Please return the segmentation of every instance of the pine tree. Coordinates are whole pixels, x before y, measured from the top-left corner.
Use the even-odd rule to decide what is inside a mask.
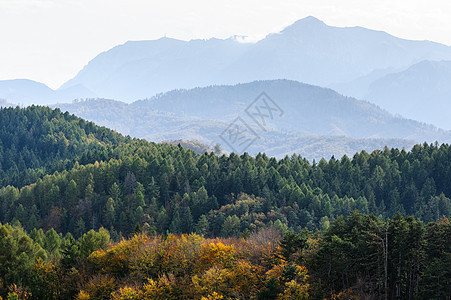
[[[192,233],[194,230],[193,221],[193,217],[191,213],[191,211],[189,207],[186,207],[184,210],[183,217],[182,215],[181,228],[182,232],[187,233]]]
[[[195,227],[195,232],[200,235],[204,235],[208,233],[209,229],[209,222],[206,216],[205,215],[201,215]]]
[[[180,210],[178,206],[176,205],[173,212],[171,223],[169,227],[169,231],[174,234],[181,233],[182,231],[182,222],[180,218]]]
[[[107,201],[104,212],[104,223],[106,227],[110,229],[114,227],[116,217],[115,204],[113,198],[109,197]]]

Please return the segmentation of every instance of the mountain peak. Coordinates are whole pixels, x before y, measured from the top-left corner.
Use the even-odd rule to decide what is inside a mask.
[[[317,18],[313,16],[308,16],[306,17],[301,19],[295,22],[295,24],[298,23],[315,24],[321,24],[325,25],[325,23]]]
[[[300,30],[310,29],[321,28],[327,27],[327,25],[322,21],[312,16],[309,16],[304,18],[297,21],[291,25],[282,30],[283,33],[296,32]]]

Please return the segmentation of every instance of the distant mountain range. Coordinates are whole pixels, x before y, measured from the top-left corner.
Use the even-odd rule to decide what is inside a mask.
[[[24,79],[16,79],[14,80],[6,80],[0,81],[0,99],[6,100],[15,104],[19,104],[23,106],[33,105],[31,104],[40,105],[46,105],[59,102],[66,102],[81,98],[89,98],[96,97],[96,94],[90,91],[82,85],[76,85],[62,89],[54,90],[45,85],[45,84],[30,80]]]
[[[140,41],[128,42],[98,55],[73,78],[61,87],[66,88],[76,85],[82,85],[102,97],[124,100],[128,102],[177,88],[191,88],[219,84],[232,84],[271,79],[289,79],[321,86],[329,86],[349,82],[378,71],[379,77],[396,70],[408,67],[423,60],[451,60],[451,47],[427,41],[413,41],[400,39],[383,32],[358,27],[344,28],[332,27],[313,17],[308,17],[300,20],[278,33],[270,34],[265,38],[255,43],[243,43],[233,38],[224,40],[218,39],[184,41],[166,38],[150,41]]]
[[[61,109],[129,135],[154,141],[175,140],[196,140],[211,146],[220,143],[226,152],[234,151],[224,140],[223,133],[239,116],[259,137],[245,150],[252,154],[265,151],[268,155],[280,157],[296,152],[310,159],[328,158],[333,155],[338,156],[345,154],[352,155],[360,149],[371,151],[387,146],[407,149],[417,142],[451,142],[451,133],[423,123],[394,116],[370,103],[342,96],[332,90],[288,80],[272,80],[270,81],[257,81],[246,84],[215,86],[185,90],[176,90],[129,104],[117,101],[101,99],[75,102],[71,104],[58,104]],[[266,117],[264,129],[260,127],[246,112],[263,90],[283,112],[282,116],[274,114],[273,118]]]
[[[450,116],[451,100],[451,61],[422,61],[401,72],[386,75],[371,83],[364,98],[390,111],[398,113],[405,117],[414,119],[433,124],[446,129],[451,129],[451,120]]]
[[[74,99],[99,97],[120,100],[128,103],[175,89],[188,89],[213,85],[230,85],[258,80],[288,79],[331,88],[345,95],[373,102],[392,112],[451,130],[451,123],[448,119],[451,79],[449,68],[451,61],[451,47],[428,41],[414,41],[397,38],[384,32],[358,27],[341,28],[330,26],[313,17],[307,17],[296,22],[278,33],[272,33],[256,43],[244,43],[235,38],[184,41],[168,38],[146,41],[131,41],[102,53],[89,62],[78,74],[55,91],[42,84],[26,80],[0,81],[0,97],[14,103],[29,104],[49,104],[57,102],[69,102]]]
[[[363,149],[370,151],[385,146],[408,148],[416,142],[451,142],[450,132],[438,129],[428,123],[451,130],[450,108],[451,94],[451,47],[427,41],[411,41],[397,38],[386,33],[358,27],[346,28],[332,27],[313,17],[308,17],[255,43],[244,43],[234,38],[184,41],[166,38],[150,41],[127,42],[98,55],[74,77],[57,90],[53,90],[43,84],[25,79],[0,81],[0,99],[4,99],[5,106],[14,103],[23,105],[61,103],[84,98],[118,99],[124,102],[102,100],[77,102],[57,105],[80,116],[133,136],[157,141],[180,140],[199,141],[208,145],[220,144],[228,151],[238,150],[224,140],[224,133],[235,125],[234,120],[239,116],[255,140],[245,150],[253,154],[262,151],[278,157],[298,151],[309,158],[353,153]],[[264,128],[245,110],[263,91],[279,106],[283,117],[264,120]],[[345,97],[332,90],[317,86],[331,86],[340,93],[354,98]]]

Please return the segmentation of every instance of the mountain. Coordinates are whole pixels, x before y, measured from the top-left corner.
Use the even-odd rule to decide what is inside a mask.
[[[239,42],[233,38],[224,40],[218,39],[184,41],[168,38],[162,38],[154,41],[134,41],[125,43],[99,55],[95,58],[74,78],[65,83],[61,88],[67,88],[77,84],[82,84],[102,97],[125,100],[129,101],[151,96],[159,92],[163,92],[177,88],[190,88],[218,83],[214,78],[219,76],[221,71],[244,53],[252,45]]]
[[[358,27],[342,28],[330,26],[313,17],[308,17],[295,23],[278,33],[270,34],[265,38],[255,43],[243,43],[234,38],[184,41],[167,38],[149,41],[134,41],[120,45],[100,54],[88,63],[75,77],[64,84],[61,88],[66,88],[79,84],[83,85],[100,97],[117,99],[129,102],[174,89],[223,84],[235,84],[257,80],[280,79],[290,79],[323,86],[349,82],[370,74],[376,70],[398,70],[423,60],[451,60],[451,47],[427,41],[413,41],[397,38],[386,33]]]
[[[352,80],[348,82],[344,82],[332,84],[328,86],[341,94],[359,99],[363,99],[367,96],[369,87],[372,83],[381,78],[389,74],[396,73],[403,71],[409,67],[405,67],[403,68],[395,68],[377,69],[368,74]]]
[[[35,81],[24,79],[16,79],[12,80],[4,80],[0,81],[0,99],[4,99],[13,103],[25,106],[30,105],[46,105],[58,102],[69,102],[75,99],[90,97],[95,97],[95,94],[87,89],[82,85],[75,85],[68,88],[67,89],[53,90],[44,84]]]
[[[76,76],[64,84],[57,90],[53,90],[41,83],[23,79],[0,81],[0,99],[23,105],[38,104],[44,105],[60,102],[69,102],[75,99],[99,97],[124,101],[128,103],[177,89],[186,89],[216,85],[231,85],[259,80],[288,79],[331,88],[344,95],[367,100],[378,105],[392,113],[451,130],[446,103],[451,98],[449,65],[451,60],[451,47],[428,41],[414,41],[397,38],[387,33],[359,27],[349,27],[343,28],[330,26],[312,16],[298,21],[279,32],[270,34],[260,41],[246,44],[237,38],[181,41],[167,37],[148,41],[130,41],[102,53],[89,62]]]
[[[48,103],[53,103],[53,90],[44,84],[30,80],[24,79],[16,79],[14,80],[4,80],[0,81],[0,98],[5,99],[10,102],[14,102],[19,104],[36,104],[36,105]]]
[[[272,80],[270,81],[258,81],[230,86],[214,86],[184,90],[175,90],[147,99],[128,104],[122,102],[102,99],[76,102],[56,105],[63,110],[119,131],[124,134],[159,142],[167,140],[196,140],[210,146],[220,143],[226,152],[234,151],[234,145],[228,145],[226,130],[238,117],[254,132],[257,137],[246,150],[251,154],[265,151],[268,155],[280,157],[296,152],[309,159],[344,155],[352,155],[360,149],[364,149],[370,152],[375,149],[382,149],[385,145],[401,148],[410,148],[416,142],[451,142],[451,133],[429,125],[395,116],[369,103],[340,95],[332,90],[288,80]],[[283,112],[282,116],[274,114],[273,119],[267,118],[263,129],[245,111],[263,91]]]
[[[344,135],[356,138],[406,138],[424,141],[446,137],[448,133],[438,130],[432,126],[424,125],[414,121],[396,117],[370,103],[343,96],[332,90],[288,80],[271,80],[267,81],[259,81],[231,86],[213,86],[188,90],[176,90],[142,101],[136,101],[132,106],[148,107],[156,111],[168,112],[181,118],[186,116],[205,119],[213,119],[229,122],[241,115],[246,116],[245,110],[260,93],[264,92],[285,112],[281,118],[275,117],[271,120],[267,120],[267,128],[300,133],[304,135]]]
[[[367,100],[378,105],[392,113],[451,130],[446,103],[451,98],[449,64],[451,60],[451,47],[428,41],[414,41],[397,38],[384,32],[358,27],[341,28],[328,25],[312,16],[298,21],[279,32],[270,34],[260,41],[253,43],[244,43],[238,38],[183,41],[166,37],[148,41],[130,41],[102,53],[89,62],[76,76],[64,84],[57,90],[53,90],[43,84],[25,79],[0,81],[0,99],[24,105],[69,102],[75,99],[99,97],[124,101],[128,103],[177,89],[189,89],[214,85],[231,85],[259,80],[288,79],[331,88],[344,95]],[[329,130],[327,134],[340,134],[337,130]],[[379,137],[371,135],[364,138]]]
[[[258,79],[266,79],[285,78],[322,86],[329,86],[335,83],[346,82],[369,74],[376,70],[406,67],[427,57],[442,58],[451,57],[451,47],[427,41],[414,41],[401,39],[384,32],[372,30],[360,27],[352,27],[342,28],[330,26],[313,17],[307,17],[296,22],[279,33],[271,34],[259,41],[238,61],[233,66],[230,71],[237,70],[234,75],[240,82],[247,81],[248,77],[259,75]]]
[[[386,75],[370,84],[367,92],[364,98],[388,110],[402,115],[406,117],[433,124],[442,128],[451,129],[451,122],[448,109],[451,103],[451,61],[430,61],[426,60],[414,65],[403,71]]]

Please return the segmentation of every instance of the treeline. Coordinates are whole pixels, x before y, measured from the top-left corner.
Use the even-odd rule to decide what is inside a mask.
[[[185,148],[193,150],[196,154],[201,154],[213,152],[217,155],[223,154],[222,153],[222,149],[219,144],[216,144],[212,149],[207,145],[197,141],[185,141],[180,139],[178,140],[162,141],[161,143],[169,144],[177,146],[180,145]]]
[[[218,299],[449,299],[451,294],[451,223],[444,217],[426,225],[410,216],[406,218],[399,214],[392,219],[382,221],[374,216],[354,212],[347,219],[337,218],[328,229],[315,233],[304,230],[299,233],[286,231],[282,234],[272,226],[254,232],[245,238],[222,238],[210,239],[196,234],[182,235],[155,235],[149,232],[134,235],[129,239],[114,243],[109,242],[109,232],[103,228],[98,232],[91,231],[76,240],[69,234],[63,236],[52,230],[46,232],[35,230],[28,234],[21,228],[8,225],[0,225],[0,271],[1,281],[0,294],[9,299]]]
[[[9,186],[0,189],[0,221],[12,223],[18,221],[28,230],[35,228],[53,229],[63,233],[70,232],[78,237],[90,229],[107,228],[116,239],[134,232],[135,228],[145,226],[158,233],[188,233],[195,230],[208,236],[229,236],[254,231],[272,222],[297,232],[305,228],[312,230],[325,227],[339,215],[348,215],[356,209],[363,213],[371,213],[382,218],[390,217],[399,212],[417,217],[427,222],[435,220],[444,215],[449,217],[451,213],[450,189],[451,185],[451,148],[447,145],[418,145],[410,152],[387,149],[370,154],[362,152],[349,159],[345,156],[340,160],[332,159],[311,164],[300,156],[295,155],[279,160],[260,154],[254,158],[246,154],[239,156],[235,154],[218,156],[212,153],[200,155],[184,148],[170,145],[158,145],[140,140],[134,140],[110,149],[108,155],[120,158],[83,165],[77,163],[69,170],[45,176],[31,185],[20,188]]]

